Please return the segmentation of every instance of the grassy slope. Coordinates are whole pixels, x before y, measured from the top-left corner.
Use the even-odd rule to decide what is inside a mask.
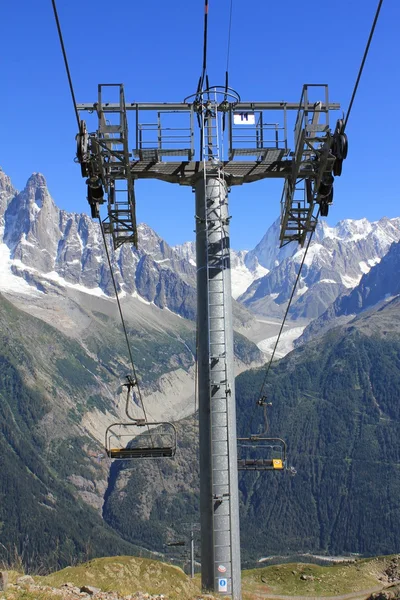
[[[379,578],[391,562],[392,556],[358,560],[353,563],[343,563],[330,566],[319,566],[312,564],[297,563],[277,565],[242,572],[242,584],[244,600],[258,599],[272,595],[313,597],[324,596],[335,596],[365,591],[383,586]],[[113,591],[126,595],[141,591],[153,594],[163,594],[172,600],[188,600],[199,595],[200,580],[198,576],[192,581],[177,567],[155,560],[123,556],[97,559],[75,567],[68,567],[45,577],[35,577],[35,583],[44,586],[61,587],[65,582],[70,582],[77,586],[91,585],[105,591]],[[17,596],[11,592],[6,595],[7,600],[31,597],[29,595]],[[314,577],[302,581],[301,574]],[[15,582],[16,574],[10,575],[10,581]],[[38,592],[31,598],[42,598]],[[44,593],[43,598],[48,598]]]
[[[255,594],[274,594],[308,596],[334,596],[371,589],[382,585],[378,578],[378,574],[383,570],[389,557],[362,560],[354,563],[339,564],[331,566],[320,566],[312,564],[292,563],[271,566],[245,571],[243,577],[243,585],[247,598],[251,598]],[[301,579],[302,574],[313,577],[313,579]]]
[[[88,563],[75,567],[69,567],[58,572],[43,578],[37,578],[38,583],[57,587],[68,581],[78,586],[89,585],[100,588],[104,591],[115,591],[125,595],[131,594],[137,591],[144,591],[151,594],[163,594],[171,598],[186,598],[194,596],[198,590],[196,584],[189,579],[180,568],[158,561],[142,558],[122,556],[117,558],[105,558],[92,560]]]

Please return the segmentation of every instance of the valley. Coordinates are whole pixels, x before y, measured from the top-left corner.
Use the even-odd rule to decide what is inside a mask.
[[[7,563],[15,546],[26,567],[34,571],[40,561],[48,572],[69,565],[73,555],[78,561],[102,556],[165,553],[165,544],[175,540],[183,522],[199,522],[199,489],[197,400],[194,395],[196,342],[195,262],[192,243],[172,248],[145,224],[139,225],[139,250],[124,248],[112,253],[120,299],[149,417],[153,420],[175,420],[178,431],[178,448],[175,460],[112,464],[104,455],[104,431],[111,421],[124,419],[126,391],[122,386],[131,369],[97,226],[87,217],[59,210],[48,192],[43,175],[33,174],[22,192],[15,191],[6,175],[0,170],[0,395],[1,399],[0,556]],[[266,391],[272,406],[268,411],[268,434],[286,439],[289,463],[298,471],[294,478],[285,473],[243,473],[239,480],[243,566],[251,568],[266,554],[283,556],[293,553],[378,555],[400,552],[399,489],[399,350],[400,314],[398,277],[400,218],[341,222],[335,228],[321,222],[276,353]],[[244,435],[265,430],[263,412],[255,404],[302,254],[296,247],[279,250],[276,222],[254,250],[232,252],[234,294],[235,362],[238,433]],[[130,411],[142,418],[142,408],[133,401]]]

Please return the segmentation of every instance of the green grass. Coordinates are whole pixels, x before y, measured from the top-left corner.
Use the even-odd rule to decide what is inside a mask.
[[[321,596],[335,596],[354,593],[355,598],[358,592],[384,587],[378,578],[387,567],[393,556],[357,560],[353,563],[341,563],[331,566],[319,566],[314,564],[296,563],[283,564],[242,571],[242,584],[244,600],[260,600],[271,594],[275,596],[302,596],[311,598]],[[44,577],[35,577],[35,585],[59,588],[68,581],[79,587],[87,585],[99,588],[105,592],[117,592],[123,595],[132,595],[139,591],[152,594],[163,594],[170,600],[191,600],[199,596],[201,583],[199,574],[192,580],[178,567],[155,560],[136,557],[120,556],[94,559],[86,563],[64,569]],[[27,586],[26,590],[9,590],[5,596],[7,600],[47,600],[53,597],[48,590],[34,591]],[[9,581],[14,583],[19,573],[9,572]],[[300,575],[312,576],[313,579],[302,580]]]
[[[335,596],[370,589],[381,585],[377,577],[385,562],[385,558],[379,559],[366,559],[351,563],[342,563],[331,566],[320,566],[312,564],[296,563],[290,563],[249,570],[243,573],[243,588],[246,592],[245,598],[249,599],[264,593],[300,596]],[[301,575],[312,576],[313,579],[301,579]]]
[[[198,588],[184,573],[180,568],[158,561],[143,558],[123,556],[96,559],[75,567],[69,567],[48,576],[34,578],[41,585],[46,585],[57,587],[68,581],[78,586],[89,585],[97,587],[104,591],[111,591],[118,592],[123,595],[133,594],[138,591],[142,591],[152,594],[163,594],[172,599],[193,598],[198,592]]]

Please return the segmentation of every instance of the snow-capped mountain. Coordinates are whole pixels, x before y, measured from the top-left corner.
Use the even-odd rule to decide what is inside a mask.
[[[349,321],[357,315],[382,303],[386,303],[400,295],[400,242],[392,244],[387,254],[367,273],[363,275],[358,285],[353,289],[339,296],[320,317],[311,322],[296,345],[303,344],[310,339],[321,335],[333,327]]]
[[[99,226],[85,214],[69,213],[58,208],[49,194],[43,174],[34,174],[30,177],[24,190],[19,193],[14,190],[8,177],[0,170],[0,237],[1,273],[0,290],[31,293],[42,292],[53,285],[74,289],[96,296],[113,296],[113,289]],[[195,272],[193,266],[179,256],[148,226],[141,224],[139,228],[140,247],[138,251],[126,246],[115,251],[110,247],[117,285],[122,295],[129,294],[162,308],[166,308],[188,318],[195,318],[195,293],[193,287]]]
[[[301,277],[291,309],[291,319],[302,317],[307,319],[318,317],[344,290],[355,288],[363,274],[367,273],[387,252],[392,243],[400,240],[400,218],[383,218],[376,222],[370,222],[366,219],[341,221],[333,228],[323,221],[319,223],[306,257]],[[248,308],[257,314],[275,316],[282,314],[291,293],[305,250],[292,245],[277,251],[277,235],[266,235],[254,251],[253,257],[258,259],[260,265],[271,270],[263,277],[255,281],[238,299]],[[270,244],[275,244],[276,265],[271,268],[273,252]],[[278,225],[274,223],[273,230]]]
[[[253,251],[249,252],[245,250],[236,251],[231,248],[231,267],[232,295],[235,300],[248,289],[248,287],[256,280],[264,276],[269,270],[259,264],[257,257],[253,257],[249,261],[247,257]],[[180,256],[188,261],[191,265],[196,266],[196,246],[195,242],[186,242],[183,244],[172,247]]]
[[[41,294],[61,289],[68,289],[107,299],[113,296],[113,289],[99,228],[86,214],[73,214],[59,209],[49,195],[44,177],[38,173],[32,175],[23,191],[17,192],[4,172],[0,170],[0,290],[8,293]],[[322,221],[318,226],[309,249],[290,315],[292,321],[301,320],[292,326],[303,326],[324,312],[343,292],[356,286],[362,276],[386,254],[392,242],[400,240],[400,218],[384,219],[371,223],[367,220],[345,220],[333,227]],[[195,242],[189,242],[172,248],[147,225],[141,224],[139,228],[139,250],[124,246],[116,251],[110,248],[117,283],[121,297],[127,296],[190,319],[195,318],[196,308],[195,286],[196,279]],[[243,304],[234,303],[236,325],[249,327],[252,319],[247,309],[259,316],[280,319],[286,307],[304,252],[294,244],[279,249],[279,222],[275,221],[258,245],[251,251],[232,251],[231,258],[233,296]],[[273,332],[263,338],[257,333],[254,338],[261,348],[264,339],[266,350],[271,343]],[[293,332],[286,334],[291,344]]]
[[[85,214],[70,213],[58,208],[49,194],[44,176],[36,173],[30,177],[25,188],[20,193],[14,189],[8,176],[0,169],[0,291],[17,294],[34,295],[65,289],[105,298],[113,297],[114,292],[99,225]],[[172,248],[146,224],[139,224],[138,229],[139,249],[126,245],[114,251],[109,237],[108,244],[117,286],[121,298],[126,296],[171,312],[188,319],[195,320],[196,308],[196,270],[192,260]],[[234,322],[240,328],[253,320],[252,315],[241,305],[234,303]]]

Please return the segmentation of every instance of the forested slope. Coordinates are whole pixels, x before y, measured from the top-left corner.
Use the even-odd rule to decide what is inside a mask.
[[[81,351],[78,346],[47,325],[19,311],[0,296],[0,559],[6,563],[21,559],[26,568],[47,570],[90,557],[137,552],[136,548],[120,539],[102,520],[97,511],[81,500],[68,478],[71,473],[95,481],[103,476],[99,465],[88,457],[88,449],[97,450],[93,440],[80,434],[74,426],[74,414],[66,400],[67,393],[71,395],[71,402],[81,406],[84,411],[89,409],[83,402],[83,397],[89,398],[95,382],[88,368],[90,358]],[[70,379],[62,378],[56,366],[70,350],[72,345],[75,350],[74,365],[68,370]],[[39,371],[43,352],[47,353],[50,345],[53,351]],[[64,389],[59,388],[60,381],[64,381]],[[65,371],[67,362],[61,362]],[[64,412],[59,408],[65,402]]]
[[[400,312],[398,299],[376,312],[366,313],[347,326],[335,329],[322,338],[294,351],[274,366],[267,381],[267,398],[274,404],[269,411],[269,435],[283,437],[288,445],[289,463],[298,470],[293,478],[287,473],[251,473],[240,476],[242,554],[245,561],[270,554],[284,554],[302,551],[334,553],[354,552],[377,554],[398,552],[400,547]],[[116,464],[104,511],[105,519],[129,540],[139,539],[158,549],[187,521],[198,520],[197,493],[198,478],[193,466],[197,436],[191,436],[190,422],[182,422],[183,444],[176,462],[159,462],[167,483],[164,490],[155,464],[138,462],[129,469]],[[239,434],[248,435],[253,413],[252,434],[263,429],[263,412],[254,411],[265,370],[243,372],[236,380]]]

